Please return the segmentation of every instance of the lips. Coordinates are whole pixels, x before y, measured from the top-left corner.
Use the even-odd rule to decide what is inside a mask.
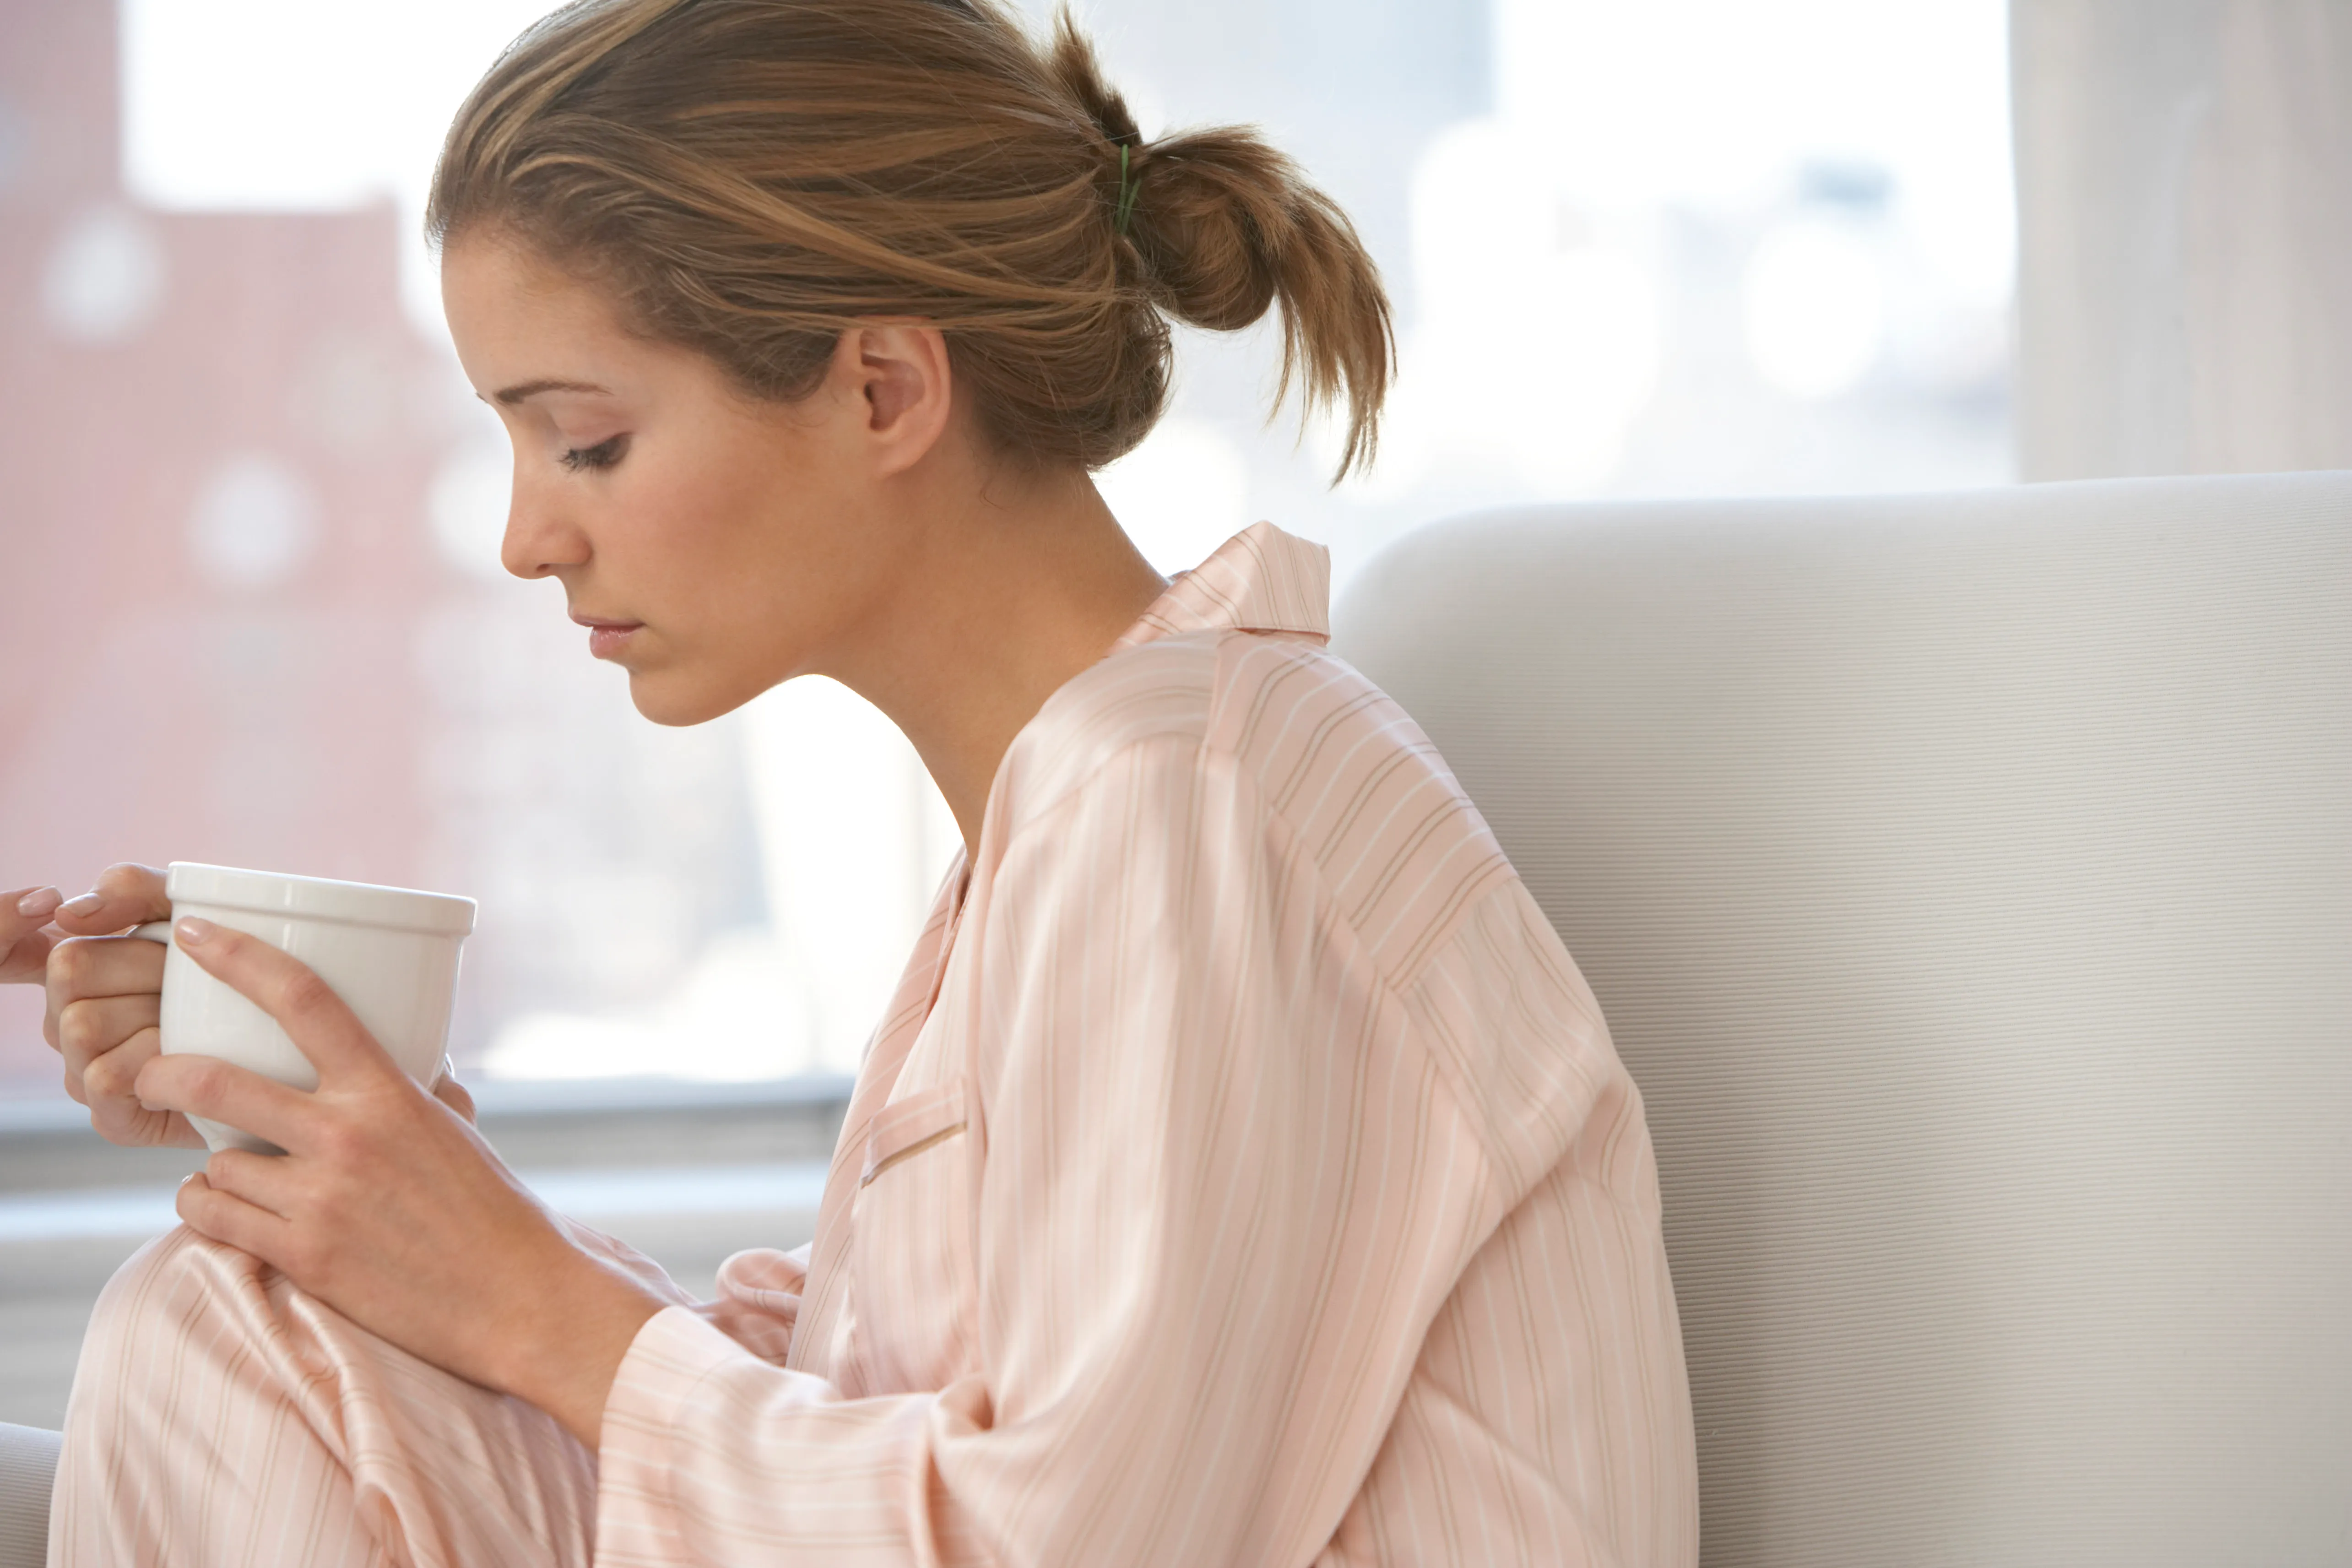
[[[590,630],[589,644],[592,656],[601,658],[611,658],[625,647],[636,631],[642,629],[642,623],[633,621],[587,616],[574,612],[570,618]]]

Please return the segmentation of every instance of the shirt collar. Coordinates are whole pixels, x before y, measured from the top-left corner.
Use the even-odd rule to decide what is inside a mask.
[[[1326,547],[1295,537],[1263,521],[1232,537],[1196,569],[1180,574],[1109,651],[1116,652],[1162,637],[1206,630],[1226,629],[1293,635],[1323,643],[1328,641],[1329,553]]]

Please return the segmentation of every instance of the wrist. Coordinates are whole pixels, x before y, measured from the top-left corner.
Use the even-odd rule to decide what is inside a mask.
[[[564,1266],[541,1276],[530,1321],[506,1338],[495,1387],[542,1408],[592,1451],[597,1447],[604,1408],[620,1366],[645,1323],[669,1303],[637,1282],[566,1243]]]

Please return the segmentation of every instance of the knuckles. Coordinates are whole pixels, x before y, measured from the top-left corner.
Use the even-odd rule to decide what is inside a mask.
[[[109,1010],[92,999],[82,999],[68,1004],[58,1015],[56,1047],[68,1060],[91,1064],[102,1059],[155,1025],[152,1017],[124,1031],[121,1018],[110,1018]]]
[[[155,869],[139,863],[115,863],[100,873],[93,887],[110,901],[120,898],[143,898],[160,904],[164,892],[165,877]]]
[[[299,1015],[310,1015],[331,1008],[336,1001],[334,993],[316,973],[306,967],[299,967],[289,973],[280,983],[278,994],[282,1005],[287,1011]]]
[[[47,957],[47,989],[53,999],[65,1005],[110,994],[124,994],[128,987],[160,991],[164,954],[160,943],[110,937],[71,937],[58,943]]]
[[[210,1058],[190,1056],[173,1059],[185,1064],[175,1068],[178,1078],[179,1098],[199,1110],[215,1103],[228,1092],[230,1080],[227,1064]]]
[[[127,1064],[118,1062],[109,1054],[97,1057],[82,1069],[81,1081],[87,1092],[101,1099],[128,1098],[135,1088],[137,1070]]]
[[[99,956],[98,938],[76,937],[62,941],[52,949],[47,960],[47,980],[50,987],[68,996],[79,996],[94,976],[93,970]]]
[[[78,999],[60,1008],[57,1021],[57,1047],[69,1058],[79,1055],[87,1058],[96,1055],[90,1048],[97,1037],[97,1009],[86,999]]]

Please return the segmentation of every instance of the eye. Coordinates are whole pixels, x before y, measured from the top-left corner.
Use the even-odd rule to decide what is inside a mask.
[[[628,444],[627,434],[616,435],[591,447],[568,449],[562,454],[559,459],[565,468],[574,472],[606,469],[616,464],[625,453]]]

